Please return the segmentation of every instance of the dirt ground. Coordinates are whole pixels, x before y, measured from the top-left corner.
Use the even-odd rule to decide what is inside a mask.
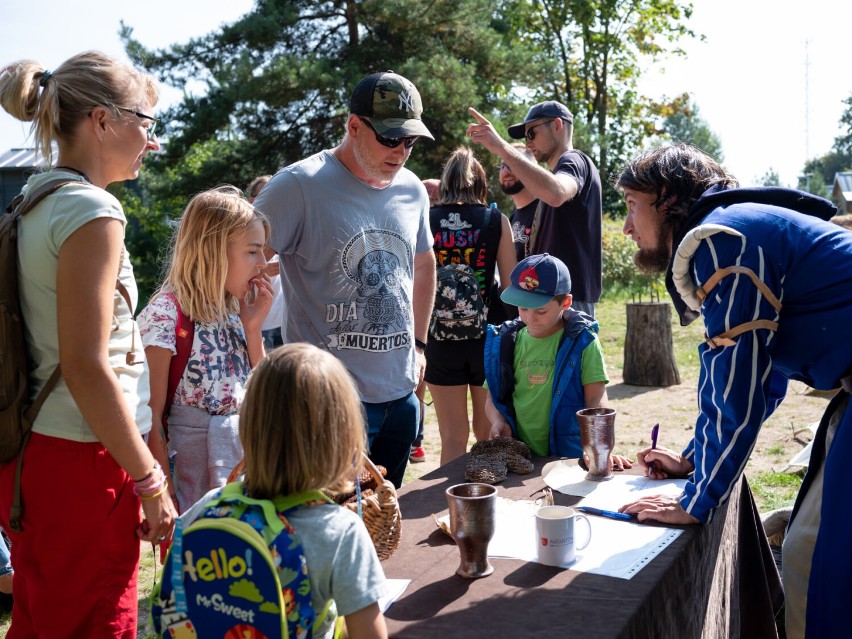
[[[689,379],[678,385],[665,388],[625,385],[617,372],[610,371],[611,381],[607,388],[610,404],[617,410],[616,427],[616,452],[633,457],[637,451],[649,445],[651,429],[655,423],[660,422],[658,445],[680,451],[692,437],[696,413],[697,382]],[[769,471],[782,472],[788,467],[788,461],[810,441],[810,431],[798,432],[819,419],[831,394],[819,393],[798,382],[791,382],[787,397],[773,416],[764,424],[746,470],[748,475]],[[440,437],[433,407],[427,406],[424,445],[427,455],[427,462],[410,465],[405,480],[409,481],[439,467]]]

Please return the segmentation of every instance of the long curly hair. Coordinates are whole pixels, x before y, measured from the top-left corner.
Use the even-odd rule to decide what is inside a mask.
[[[721,185],[727,188],[739,187],[737,179],[726,171],[718,162],[698,148],[684,143],[679,143],[659,147],[646,151],[628,162],[614,180],[614,187],[620,191],[627,189],[655,195],[654,206],[659,209],[664,203],[667,207],[663,224],[676,231],[686,220],[690,207],[706,190],[715,185]]]

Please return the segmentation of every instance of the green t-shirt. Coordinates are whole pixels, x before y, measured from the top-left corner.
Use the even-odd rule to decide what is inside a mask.
[[[557,353],[562,331],[545,338],[536,338],[529,335],[525,326],[518,332],[513,361],[515,385],[512,400],[515,409],[518,437],[529,446],[533,455],[544,456],[549,455],[549,435],[553,377]],[[581,381],[583,385],[599,382],[608,382],[601,344],[596,336],[583,352],[581,360]]]

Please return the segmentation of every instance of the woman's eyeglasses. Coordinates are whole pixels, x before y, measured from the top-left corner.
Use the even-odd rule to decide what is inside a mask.
[[[369,120],[359,116],[359,118],[374,134],[378,142],[384,146],[390,148],[395,148],[402,144],[404,144],[405,149],[411,149],[419,138],[419,136],[410,136],[395,138],[386,137],[379,134],[375,129]]]
[[[147,127],[146,131],[148,139],[153,140],[157,126],[160,122],[160,119],[154,117],[131,109],[119,107],[119,110],[132,114],[139,118],[150,120],[151,124]]]
[[[525,138],[530,141],[534,141],[536,134],[537,133],[533,130],[543,125],[548,124],[554,120],[550,119],[532,126],[525,131]]]

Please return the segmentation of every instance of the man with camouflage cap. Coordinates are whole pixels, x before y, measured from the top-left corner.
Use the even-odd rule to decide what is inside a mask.
[[[422,102],[416,87],[407,79],[390,71],[371,75],[361,80],[352,94],[343,143],[279,170],[253,204],[269,217],[272,229],[270,245],[280,256],[287,311],[286,332],[289,341],[303,341],[323,347],[342,360],[357,383],[366,414],[371,460],[388,468],[388,479],[400,487],[418,424],[419,403],[413,393],[425,370],[424,350],[435,291],[435,266],[429,222],[429,200],[422,182],[404,166],[418,137],[434,138],[421,120]]]

